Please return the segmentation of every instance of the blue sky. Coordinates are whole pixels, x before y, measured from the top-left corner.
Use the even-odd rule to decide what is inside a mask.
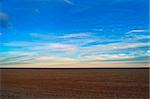
[[[148,21],[149,15],[148,11],[149,5],[149,1],[147,0],[85,0],[0,0],[0,39],[1,43],[0,50],[0,61],[1,67],[47,67],[51,68],[56,67],[95,67],[148,67],[149,50],[149,46],[148,42],[150,37],[149,34],[149,25]]]

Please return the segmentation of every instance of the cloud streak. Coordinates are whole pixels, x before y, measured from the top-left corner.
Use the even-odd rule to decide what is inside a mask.
[[[0,28],[2,28],[7,29],[10,25],[9,18],[7,14],[3,12],[0,12]]]
[[[123,66],[126,64],[135,65],[136,63],[137,58],[141,58],[141,60],[137,62],[139,63],[146,64],[143,66],[147,66],[148,60],[144,59],[144,57],[149,57],[148,52],[147,54],[146,49],[144,50],[140,49],[142,48],[148,48],[150,45],[148,42],[141,42],[137,40],[146,39],[150,37],[142,34],[138,35],[135,33],[127,33],[125,37],[121,37],[117,39],[111,38],[107,38],[98,36],[95,36],[95,33],[89,32],[80,32],[78,33],[74,33],[59,35],[46,34],[38,33],[33,33],[29,34],[34,38],[41,39],[43,40],[28,42],[30,41],[19,41],[3,43],[2,46],[4,47],[8,47],[16,50],[17,57],[15,54],[6,53],[5,56],[9,56],[10,57],[5,57],[0,59],[1,61],[6,60],[0,65],[9,65],[14,64],[18,65],[22,63],[25,67],[27,65],[38,66],[42,65],[43,66],[50,66],[50,67],[63,65],[60,67],[62,67],[69,64],[73,66],[80,66],[81,64],[85,65],[90,65],[99,66],[103,63],[103,66],[110,66],[113,62],[113,64]],[[95,44],[89,44],[91,43],[97,43]],[[19,51],[22,53],[17,53]],[[141,32],[143,31],[139,31],[137,32]],[[134,32],[136,31],[131,31]]]
[[[89,37],[90,36],[90,32],[82,32],[84,33],[79,33],[69,34],[61,36],[58,36],[58,38],[68,39],[75,38],[80,38]]]
[[[74,3],[70,0],[64,0],[64,2],[70,5],[74,5]]]
[[[128,32],[127,33],[127,34],[134,33],[138,33],[149,32],[149,30],[132,30]]]

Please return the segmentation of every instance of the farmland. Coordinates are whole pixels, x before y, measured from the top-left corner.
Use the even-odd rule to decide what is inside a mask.
[[[0,69],[0,81],[0,93],[1,99],[148,99],[149,97],[149,69]]]

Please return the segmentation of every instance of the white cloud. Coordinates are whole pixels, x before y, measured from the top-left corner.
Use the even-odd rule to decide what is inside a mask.
[[[19,50],[27,51],[28,50],[29,51],[43,52],[46,51],[58,52],[65,53],[75,53],[78,49],[77,47],[79,46],[72,44],[57,43],[42,42],[34,42],[22,41],[18,42],[20,41],[16,42],[12,42],[4,43],[3,46],[10,47],[17,47],[21,48]],[[26,50],[23,49],[28,49]]]
[[[146,43],[128,43],[123,42],[119,43],[113,43],[102,45],[97,45],[85,47],[84,48],[82,51],[85,52],[83,51],[91,53],[95,52],[106,51],[111,51],[124,50],[133,48],[146,47],[150,46],[150,44]]]
[[[91,42],[95,42],[99,40],[100,38],[97,37],[92,35],[94,33],[90,32],[80,32],[78,33],[73,33],[61,35],[56,35],[58,33],[55,33],[55,35],[51,35],[53,34],[51,33],[46,34],[36,33],[32,33],[29,35],[33,37],[31,38],[38,38],[39,40],[43,40],[44,42],[44,39],[46,43],[46,40],[57,42],[59,41],[60,42],[65,44],[80,45],[80,46]],[[104,42],[104,39],[100,39],[103,40]]]
[[[36,8],[36,9],[33,10],[37,13],[40,13],[40,10]]]
[[[88,37],[91,36],[91,34],[90,36],[91,32],[82,32],[78,33],[73,33],[62,35],[51,35],[51,33],[47,34],[35,33],[34,33],[29,34],[33,37],[44,39],[65,39],[78,38]]]
[[[47,45],[47,47],[52,48],[54,48],[56,50],[60,50],[64,51],[68,53],[76,52],[76,50],[77,50],[75,46],[67,44],[54,43],[52,44]]]
[[[6,13],[2,12],[0,12],[0,20],[8,20],[8,15]]]
[[[61,62],[59,61],[66,62],[66,61],[73,62],[77,62],[77,60],[72,58],[63,57],[49,56],[43,56],[36,58],[36,60],[42,62],[43,60],[43,62],[47,61],[52,62]]]
[[[134,33],[140,33],[145,32],[149,32],[149,30],[132,30],[128,32],[127,33],[127,34]]]
[[[15,47],[22,47],[23,49],[16,49],[19,51],[25,52],[29,51],[34,52],[34,55],[30,55],[32,56],[36,55],[34,64],[39,65],[46,64],[44,65],[48,64],[51,66],[54,64],[63,64],[76,62],[81,60],[84,62],[85,60],[88,64],[91,61],[98,60],[101,62],[105,62],[105,60],[107,60],[108,63],[112,62],[108,60],[115,60],[114,62],[121,62],[116,60],[127,60],[126,62],[131,59],[133,59],[137,57],[143,57],[148,55],[144,53],[145,49],[139,49],[143,51],[144,52],[141,52],[137,51],[137,48],[142,47],[149,47],[150,45],[150,44],[138,41],[139,39],[150,38],[150,37],[143,34],[132,33],[135,32],[143,32],[143,30],[133,30],[129,32],[132,34],[127,34],[127,36],[123,38],[124,37],[120,38],[122,37],[116,39],[108,37],[109,38],[105,38],[105,36],[100,38],[100,36],[96,37],[95,35],[90,32],[73,33],[69,34],[59,35],[54,34],[54,35],[38,33],[32,33],[31,35],[32,37],[36,37],[42,39],[42,42],[38,41],[39,42],[31,42],[23,41],[3,43],[4,46]],[[76,58],[75,59],[69,58],[67,57],[70,57],[68,56]],[[95,45],[91,44],[88,43],[94,42]],[[127,52],[126,54],[122,54],[126,51]],[[31,56],[25,55],[29,58]],[[103,42],[109,42],[107,43],[102,44],[104,43]],[[144,62],[142,59],[140,62]],[[16,59],[20,62],[21,60]],[[133,53],[133,52],[137,52],[138,53]],[[85,46],[82,45],[86,44],[85,45]],[[24,50],[24,49],[26,49],[28,50]],[[132,50],[135,49],[135,51]],[[97,63],[100,64],[102,63]]]
[[[149,39],[150,37],[148,34],[144,34],[150,31],[148,30],[132,30],[128,32],[127,31],[125,38],[124,36],[124,40],[131,42],[129,41],[135,41],[143,39]]]
[[[74,5],[74,3],[70,0],[64,0],[64,2],[70,5]]]
[[[93,30],[93,31],[102,32],[104,30],[100,28],[96,28],[94,29]]]
[[[35,38],[46,39],[56,39],[58,37],[56,36],[51,35],[51,33],[47,34],[37,33],[30,33],[30,37],[31,36]]]
[[[146,39],[150,39],[150,36],[146,35],[128,35],[123,39],[129,42],[137,42],[139,40]]]
[[[90,32],[82,32],[84,33],[79,33],[69,34],[61,36],[58,36],[58,38],[64,38],[62,39],[73,38],[78,38],[89,37],[90,36]]]
[[[20,41],[16,42],[10,42],[2,44],[5,46],[16,47],[28,47],[32,46],[33,48],[33,46],[42,45],[44,43],[33,42],[23,41]]]
[[[140,36],[136,36],[134,37],[138,40],[145,39],[150,39],[150,36],[141,35]]]
[[[58,52],[63,53],[75,53],[77,51],[77,47],[73,45],[69,44],[53,43],[49,43],[39,46],[37,46],[31,49],[34,50],[46,51],[50,50],[48,51],[56,52],[60,53]]]
[[[34,53],[30,52],[19,52],[15,51],[17,52],[13,51],[15,52],[11,51],[13,52],[5,52],[1,53],[0,58],[0,65],[4,64],[2,65],[7,64],[19,64],[22,63],[20,64],[25,63],[32,63],[30,62],[34,61]]]
[[[127,59],[131,59],[136,58],[136,56],[124,54],[99,54],[95,55],[91,55],[83,56],[82,58],[89,61],[100,60],[98,61],[111,60],[118,60]]]
[[[12,24],[10,22],[8,14],[3,12],[0,12],[0,28],[6,28],[11,29],[12,28]]]

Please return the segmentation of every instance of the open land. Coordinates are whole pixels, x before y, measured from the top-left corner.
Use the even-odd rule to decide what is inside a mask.
[[[149,69],[0,69],[0,95],[1,99],[149,99]]]

